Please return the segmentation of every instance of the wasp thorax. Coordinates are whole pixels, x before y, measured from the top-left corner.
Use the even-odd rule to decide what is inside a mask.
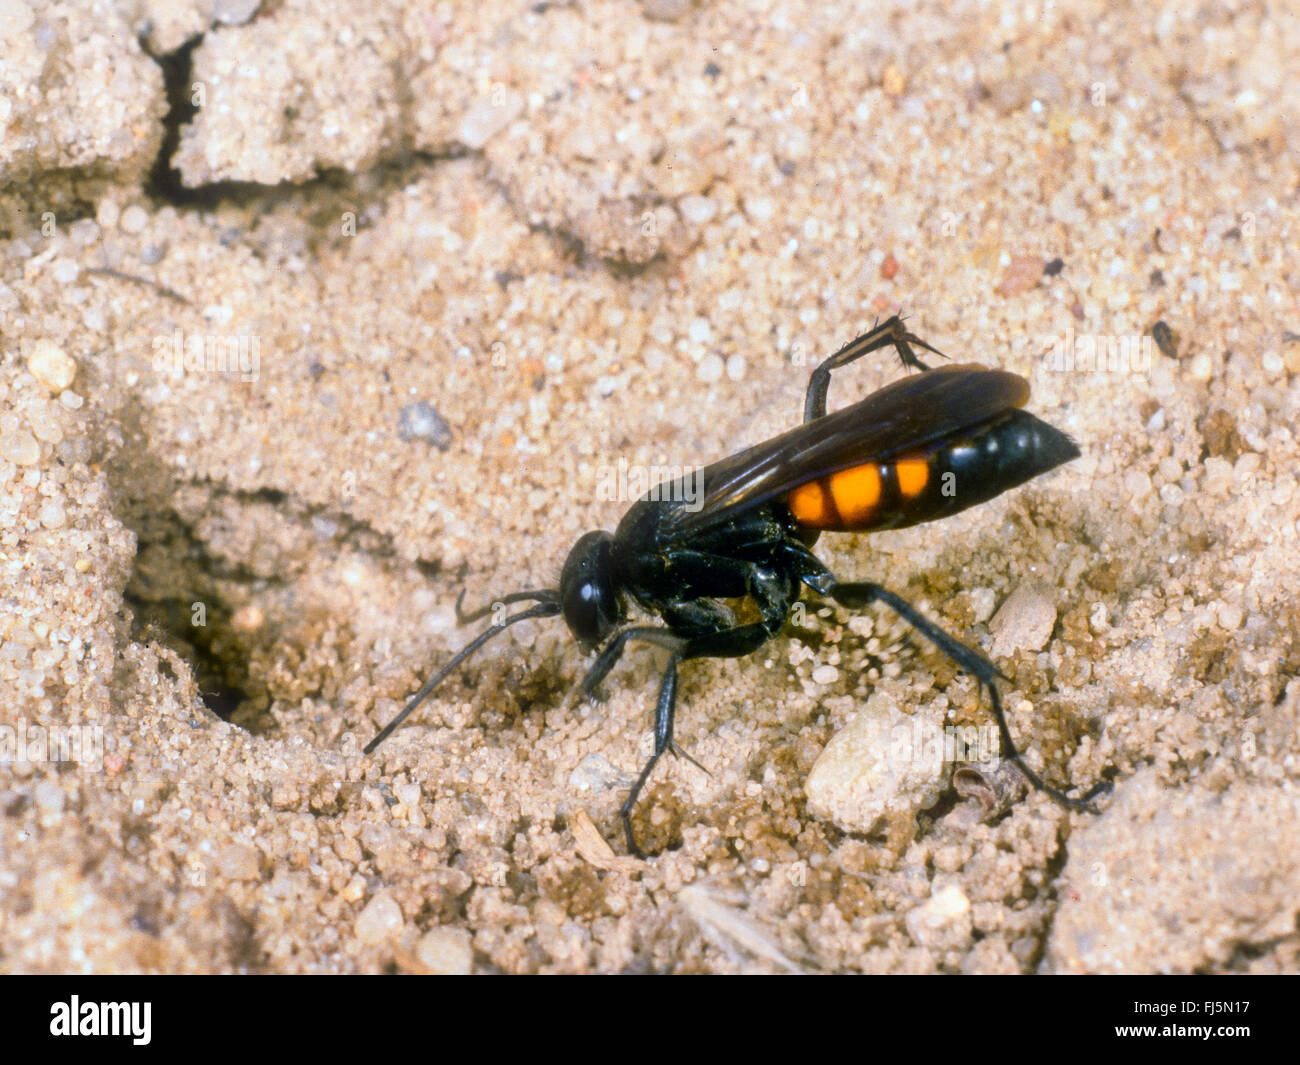
[[[570,551],[563,567],[560,580],[560,598],[565,621],[576,639],[588,646],[602,641],[620,621],[621,611],[613,577],[612,544],[614,539],[608,532],[594,531],[583,535]]]

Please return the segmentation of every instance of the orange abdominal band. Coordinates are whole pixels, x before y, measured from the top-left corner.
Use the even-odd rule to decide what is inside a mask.
[[[849,529],[869,526],[882,497],[884,482],[881,464],[867,462],[800,485],[788,493],[786,501],[792,515],[800,525],[818,529]],[[905,500],[914,498],[924,492],[929,476],[929,464],[925,458],[906,458],[893,464],[900,496]]]

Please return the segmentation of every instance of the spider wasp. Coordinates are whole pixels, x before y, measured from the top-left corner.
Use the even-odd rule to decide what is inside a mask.
[[[1011,736],[995,682],[1000,672],[987,658],[955,639],[902,598],[876,583],[839,580],[810,550],[822,531],[861,532],[904,527],[958,513],[1079,456],[1070,437],[1022,409],[1031,391],[1025,378],[975,364],[929,366],[916,355],[916,348],[944,357],[893,316],[828,357],[811,373],[801,426],[705,467],[702,500],[688,506],[689,493],[658,486],[630,507],[614,533],[589,531],[571,547],[555,589],[519,591],[501,597],[498,604],[536,603],[491,625],[434,674],[363,750],[369,755],[463,661],[514,623],[560,614],[586,652],[600,651],[580,687],[591,696],[632,642],[658,645],[669,652],[655,707],[653,751],[619,811],[629,851],[641,858],[630,816],[643,787],[664,751],[689,758],[673,741],[679,665],[687,659],[748,656],[778,634],[804,588],[853,610],[884,603],[988,690],[1003,750],[1032,784],[1068,809],[1094,811],[1089,800],[1111,788],[1107,778],[1077,798],[1049,785],[1025,763]],[[831,372],[890,345],[907,368],[917,371],[832,414],[826,408]],[[720,599],[752,600],[759,620],[742,624]],[[661,625],[625,624],[628,599],[663,620]],[[492,606],[467,615],[455,604],[462,624],[487,616]]]

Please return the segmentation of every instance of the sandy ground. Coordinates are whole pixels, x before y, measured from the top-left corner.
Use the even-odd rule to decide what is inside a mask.
[[[590,971],[1157,972],[1300,971],[1300,550],[1300,314],[1296,294],[1300,29],[1279,5],[944,4],[520,3],[0,0],[0,965],[6,971]],[[707,770],[665,760],[635,814],[650,861],[627,858],[616,810],[648,750],[658,653],[630,653],[591,703],[574,694],[587,662],[559,621],[522,625],[481,652],[371,758],[360,748],[436,666],[469,639],[452,606],[555,582],[568,548],[585,529],[614,526],[626,504],[602,489],[610,468],[705,463],[795,424],[816,359],[901,307],[914,330],[952,357],[1015,370],[1032,381],[1031,409],[1079,440],[1080,460],[944,523],[869,537],[825,536],[817,550],[839,573],[883,581],[999,663],[1014,731],[1050,780],[1084,786],[1114,766],[1116,787],[1098,815],[1067,813],[1035,793],[987,816],[953,789],[950,764],[919,770],[869,738],[897,727],[987,725],[973,683],[885,611],[856,618],[817,605],[753,658],[684,667],[677,739]],[[900,373],[888,354],[839,375],[831,405],[857,399]]]

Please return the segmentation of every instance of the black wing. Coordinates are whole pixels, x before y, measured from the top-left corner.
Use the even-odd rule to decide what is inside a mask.
[[[971,364],[941,366],[895,381],[857,403],[801,425],[791,431],[707,466],[703,472],[703,499],[699,509],[677,511],[670,522],[671,536],[689,535],[735,516],[739,511],[756,506],[818,477],[866,462],[887,460],[980,424],[1025,404],[1030,392],[1027,380],[1015,374]]]

